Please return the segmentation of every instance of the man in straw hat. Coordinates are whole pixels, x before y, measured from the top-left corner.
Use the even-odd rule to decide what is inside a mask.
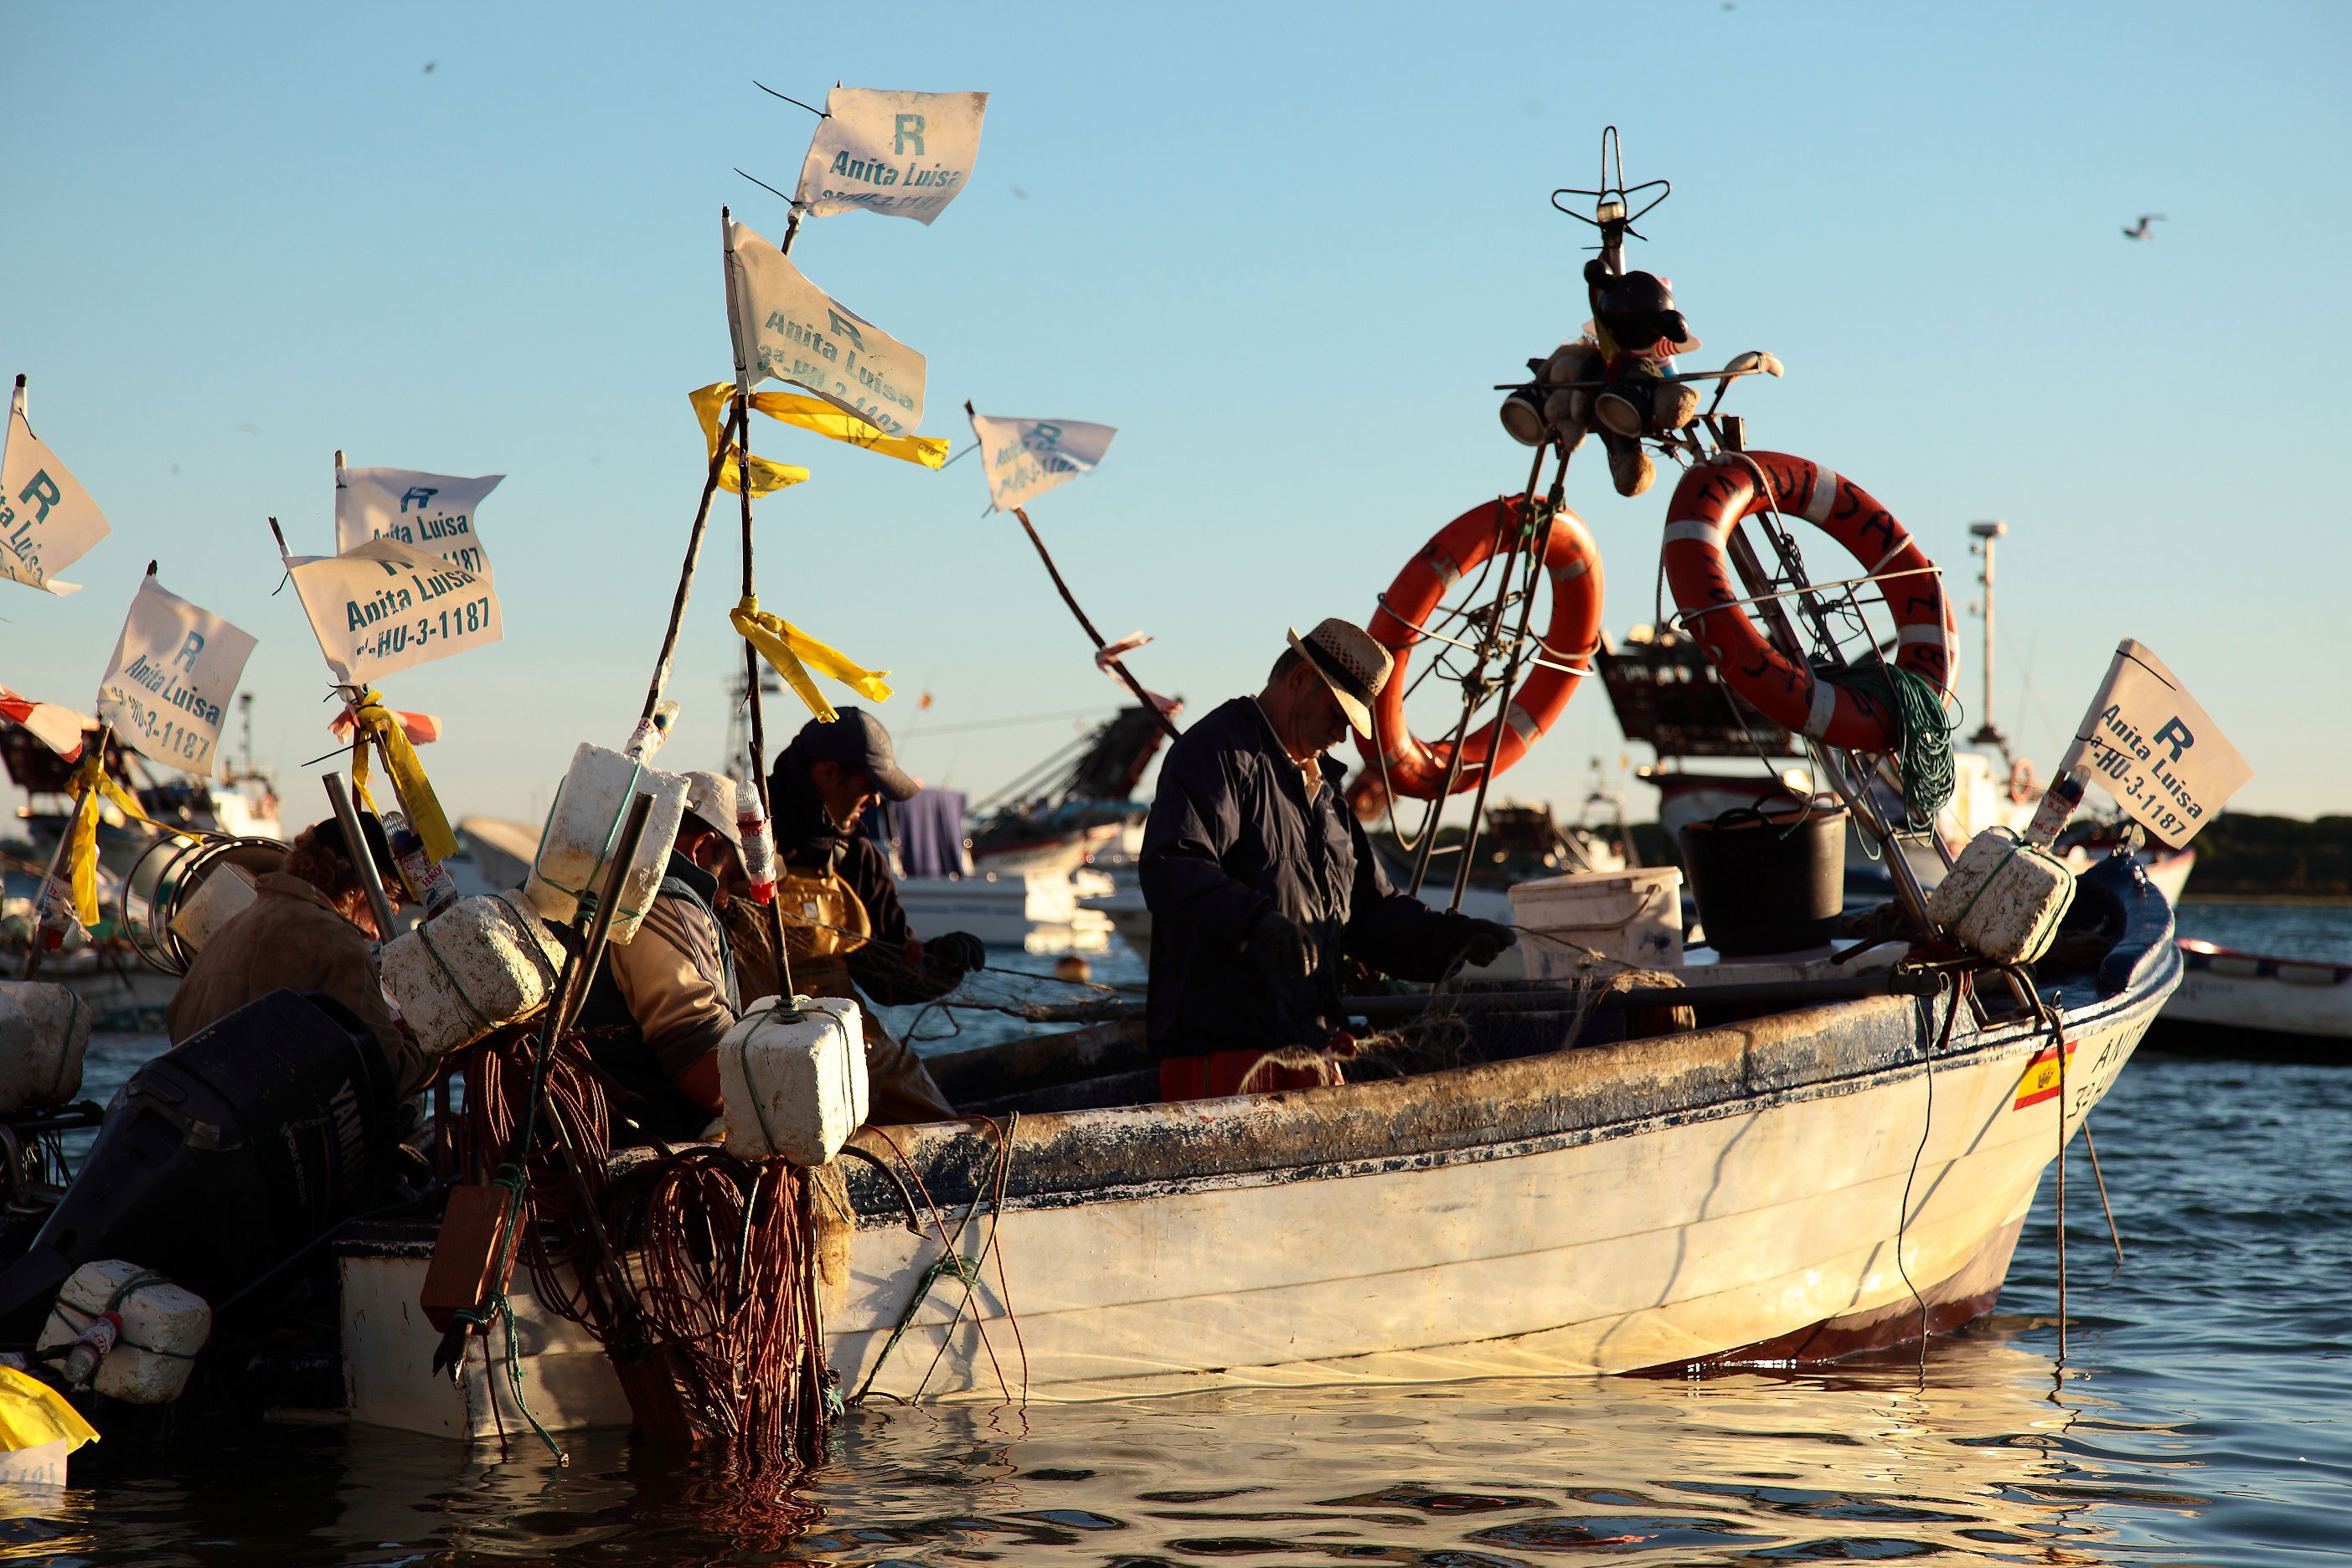
[[[1140,883],[1153,917],[1149,1028],[1166,1100],[1340,1082],[1342,961],[1354,957],[1405,980],[1437,981],[1459,961],[1487,964],[1516,940],[1508,927],[1432,909],[1392,887],[1339,789],[1347,768],[1324,753],[1352,730],[1370,736],[1372,705],[1391,670],[1390,653],[1358,626],[1332,617],[1302,637],[1294,630],[1260,694],[1231,700],[1211,712],[1171,745],[1162,767],[1139,860]]]

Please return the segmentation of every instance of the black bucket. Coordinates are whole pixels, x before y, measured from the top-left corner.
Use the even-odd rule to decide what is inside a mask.
[[[1846,812],[1841,805],[1824,809],[1790,800],[1773,808],[1742,807],[1724,812],[1710,822],[1688,823],[1679,833],[1683,858],[1707,943],[1725,957],[1786,952],[1811,948],[1830,941],[1843,904]]]

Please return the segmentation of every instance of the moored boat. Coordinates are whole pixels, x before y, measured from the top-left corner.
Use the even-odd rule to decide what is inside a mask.
[[[2352,1060],[2352,965],[2305,959],[2259,955],[2194,939],[2181,939],[2182,978],[2151,1036],[2151,1044],[2174,1051]]]
[[[827,1304],[826,1351],[846,1390],[914,1396],[1095,1398],[1232,1384],[1443,1380],[1511,1372],[1618,1373],[1706,1363],[1817,1361],[1952,1329],[1990,1309],[2045,1168],[2115,1080],[2180,973],[2168,906],[2128,859],[2085,873],[2068,929],[2079,958],[2042,973],[2048,1016],[2023,1010],[1991,985],[1955,1011],[1954,995],[1890,994],[1796,1007],[1709,1003],[1707,987],[1741,983],[1738,965],[1686,972],[1702,1027],[1618,1040],[1576,1012],[1515,1014],[1511,1029],[1471,1030],[1463,1065],[1302,1091],[1167,1104],[1141,1103],[1157,1081],[1137,1023],[1118,1023],[933,1059],[942,1087],[985,1118],[859,1134],[873,1161],[847,1167],[850,1225]],[[463,1437],[517,1421],[506,1365],[473,1365],[456,1385],[426,1374],[434,1337],[414,1309],[430,1237],[384,1227],[343,1246],[344,1344],[354,1419]],[[594,1342],[519,1300],[521,1388],[540,1421],[583,1426],[625,1423],[629,1408]]]

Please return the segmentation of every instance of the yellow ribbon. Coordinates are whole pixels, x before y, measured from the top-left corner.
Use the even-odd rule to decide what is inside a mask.
[[[949,438],[914,436],[893,437],[816,397],[773,391],[751,395],[752,408],[783,423],[839,441],[935,469],[943,466],[951,447]]]
[[[100,814],[99,800],[87,798],[92,794],[116,805],[131,819],[154,826],[134,797],[105,771],[102,746],[92,745],[87,752],[73,779],[78,805],[68,851],[70,884],[76,914],[84,927],[94,926],[100,918],[97,877],[98,858],[97,842]]]
[[[755,595],[745,595],[730,613],[730,623],[793,689],[816,718],[830,723],[839,715],[817,689],[807,672],[807,666],[845,685],[874,702],[886,701],[892,693],[885,679],[888,672],[865,669],[831,647],[814,639],[772,613],[761,611]]]
[[[721,382],[688,394],[707,438],[707,455],[716,455],[721,444],[722,416],[734,390],[731,384]],[[805,468],[775,463],[751,455],[751,495],[756,498],[808,479],[811,474]],[[730,492],[740,493],[741,486],[737,456],[730,452],[720,468],[719,487]]]
[[[373,742],[381,753],[403,806],[429,858],[437,863],[457,853],[457,840],[411,743],[394,714],[383,707],[380,693],[370,688],[350,707],[355,726],[352,768],[353,788],[361,803],[373,812],[373,806],[366,788],[369,742]],[[354,855],[365,853],[363,846],[352,846]]]

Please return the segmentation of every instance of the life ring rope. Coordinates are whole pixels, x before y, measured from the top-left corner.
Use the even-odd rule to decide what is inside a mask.
[[[1374,733],[1359,741],[1365,758],[1379,767],[1389,794],[1433,801],[1446,792],[1448,774],[1457,794],[1509,767],[1556,722],[1580,679],[1593,673],[1591,659],[1600,644],[1602,584],[1599,552],[1580,518],[1564,506],[1546,513],[1527,498],[1507,495],[1462,513],[1414,552],[1388,590],[1379,595],[1370,634],[1391,650],[1397,666],[1374,709]],[[1499,654],[1507,668],[1522,672],[1488,724],[1463,739],[1457,754],[1450,741],[1432,744],[1412,734],[1402,710],[1405,696],[1438,669],[1438,659],[1409,679],[1406,669],[1413,646],[1424,639],[1489,658]],[[1478,594],[1496,561],[1507,553],[1515,533],[1543,552],[1537,568],[1550,584],[1551,605],[1546,627],[1520,642],[1473,643],[1431,628],[1444,595],[1475,573],[1469,592]],[[1529,572],[1527,591],[1533,594],[1537,573]]]
[[[1889,705],[1885,689],[1828,678],[1769,641],[1744,606],[1787,595],[1744,595],[1732,583],[1726,550],[1731,531],[1744,518],[1760,513],[1803,517],[1829,534],[1866,569],[1862,577],[1790,593],[1876,584],[1896,630],[1893,664],[1925,682],[1946,705],[1953,699],[1957,675],[1957,629],[1940,573],[1891,512],[1850,479],[1808,459],[1769,452],[1724,454],[1686,472],[1670,501],[1662,563],[1678,606],[1677,622],[1690,630],[1731,688],[1780,727],[1849,751],[1887,751],[1899,746],[1909,725]]]

